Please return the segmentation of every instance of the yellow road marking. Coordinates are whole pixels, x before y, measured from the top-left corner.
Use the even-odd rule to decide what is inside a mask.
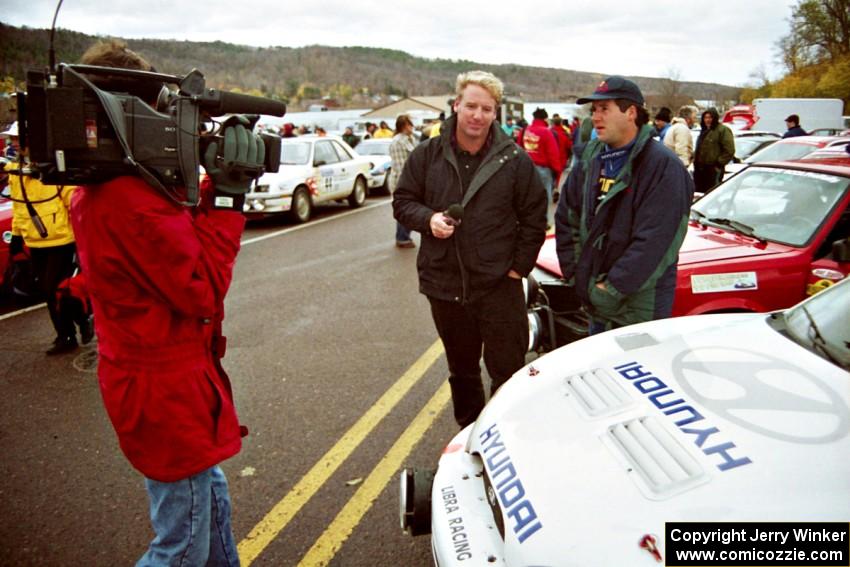
[[[248,567],[277,536],[298,512],[322,486],[378,424],[395,406],[443,353],[442,344],[438,339],[405,373],[343,436],[299,481],[290,491],[249,533],[238,545],[238,551],[243,567]]]
[[[340,512],[299,563],[299,567],[311,567],[327,565],[333,558],[389,482],[395,475],[404,460],[446,406],[450,398],[450,390],[447,380],[441,386],[428,403],[419,413],[410,425],[391,448]]]

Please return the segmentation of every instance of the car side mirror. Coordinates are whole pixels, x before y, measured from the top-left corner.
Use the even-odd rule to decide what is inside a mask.
[[[326,161],[322,160],[315,160],[313,164],[314,167],[319,167],[325,165],[326,165]]]
[[[850,239],[844,239],[833,242],[832,248],[832,258],[837,262],[850,262]]]

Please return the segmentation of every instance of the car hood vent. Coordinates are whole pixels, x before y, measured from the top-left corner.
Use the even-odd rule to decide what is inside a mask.
[[[630,397],[615,378],[605,369],[598,368],[566,377],[567,394],[573,398],[587,415],[591,417],[598,417],[615,414],[633,403]]]
[[[617,424],[608,428],[607,437],[619,454],[624,456],[630,467],[630,473],[640,489],[648,498],[657,500],[666,499],[710,480],[703,467],[669,431],[662,426],[659,420],[649,415]]]

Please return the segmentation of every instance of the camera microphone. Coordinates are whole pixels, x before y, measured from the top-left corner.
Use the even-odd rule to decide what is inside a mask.
[[[464,207],[460,204],[453,204],[448,207],[448,209],[443,213],[445,217],[448,217],[447,224],[453,226],[457,226],[461,223],[464,213]]]
[[[209,112],[213,115],[232,114],[259,114],[277,116],[284,116],[286,112],[286,104],[282,102],[260,97],[212,89],[206,89],[201,99],[201,108]]]

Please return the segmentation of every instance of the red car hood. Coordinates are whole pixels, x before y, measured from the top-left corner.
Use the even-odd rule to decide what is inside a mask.
[[[700,263],[778,254],[788,251],[790,247],[774,243],[761,244],[758,240],[717,228],[689,225],[687,234],[680,250],[678,266],[683,267]],[[557,258],[554,235],[548,235],[540,251],[537,260],[537,267],[560,277],[562,273]]]
[[[728,232],[718,228],[689,225],[687,233],[679,254],[678,267],[683,267],[700,263],[773,255],[789,250],[789,246],[773,243],[762,243],[755,239],[732,232]]]

